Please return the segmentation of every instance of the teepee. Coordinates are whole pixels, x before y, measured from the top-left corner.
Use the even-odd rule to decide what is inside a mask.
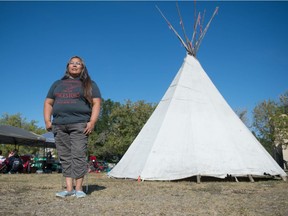
[[[149,180],[177,180],[195,176],[199,177],[204,176],[223,178],[228,176],[232,176],[236,178],[242,176],[248,177],[253,180],[252,176],[263,176],[267,175],[276,176],[280,176],[285,180],[286,174],[252,134],[230,107],[208,76],[195,56],[206,31],[218,8],[216,8],[215,12],[204,30],[194,45],[189,41],[185,43],[160,11],[170,27],[176,34],[186,49],[187,54],[182,65],[168,89],[153,113],[131,145],[117,165],[108,173],[109,177]]]

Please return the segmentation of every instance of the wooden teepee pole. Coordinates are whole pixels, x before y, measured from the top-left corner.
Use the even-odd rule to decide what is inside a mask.
[[[189,50],[192,54],[192,45],[187,36],[185,29],[183,20],[181,14],[178,3],[177,2],[176,0],[176,5],[180,21],[180,25],[181,25],[184,36],[186,40],[186,44],[189,49]]]
[[[201,35],[200,35],[198,40],[195,45],[194,50],[195,48],[195,52],[196,54],[204,37],[210,25],[210,24],[212,21],[214,17],[217,13],[218,12],[218,8],[217,6],[211,18],[205,28]]]
[[[176,35],[182,44],[185,48],[188,53],[191,53],[189,49],[186,44],[178,33],[173,27],[168,20],[164,15],[161,10],[157,7],[157,4],[156,7],[160,13],[163,18],[164,18],[168,25],[170,29],[174,30],[173,31]]]

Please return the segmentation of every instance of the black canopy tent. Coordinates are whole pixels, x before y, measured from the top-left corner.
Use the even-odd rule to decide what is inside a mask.
[[[55,142],[48,141],[47,142],[45,137],[31,132],[24,129],[8,125],[0,125],[0,143],[3,144],[8,144],[23,145],[33,147],[52,148],[56,148],[55,143]]]

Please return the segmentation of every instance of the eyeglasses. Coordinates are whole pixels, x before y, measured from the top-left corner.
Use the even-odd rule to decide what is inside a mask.
[[[69,62],[70,65],[75,65],[79,66],[83,64],[80,62]]]

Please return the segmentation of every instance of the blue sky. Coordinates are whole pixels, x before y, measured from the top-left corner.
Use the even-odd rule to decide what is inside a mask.
[[[7,113],[11,115],[21,112],[23,119],[38,121],[38,126],[44,126],[42,114],[44,100],[51,84],[64,75],[66,63],[71,56],[78,55],[84,58],[92,79],[99,85],[103,98],[123,103],[128,99],[134,101],[143,100],[147,102],[156,103],[161,99],[180,67],[186,54],[184,49],[157,10],[155,4],[159,7],[180,34],[182,34],[175,2],[169,1],[119,1],[101,2],[97,1],[77,2],[59,2],[53,1],[43,2],[32,1],[28,2],[0,2],[0,53],[1,75],[0,95],[1,99],[0,114]],[[288,2],[282,1],[274,2],[264,1],[248,2],[215,1],[209,2],[198,1],[196,7],[201,13],[206,9],[205,21],[208,21],[216,6],[220,6],[218,14],[214,19],[204,39],[197,56],[207,74],[230,105],[235,110],[247,109],[250,113],[256,105],[264,100],[270,99],[275,100],[288,89]],[[194,19],[194,4],[192,0],[179,3],[187,33],[191,38]]]

